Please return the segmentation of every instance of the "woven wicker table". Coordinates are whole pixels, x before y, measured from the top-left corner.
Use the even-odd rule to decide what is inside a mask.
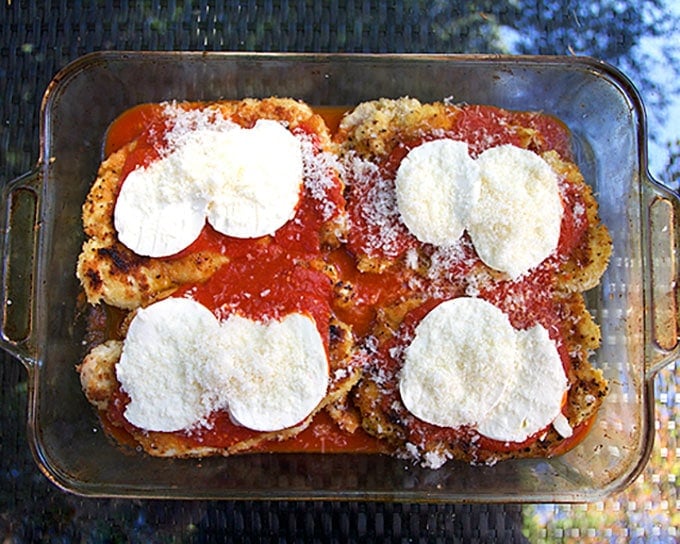
[[[649,466],[629,489],[602,502],[588,505],[435,505],[351,502],[183,501],[149,501],[81,498],[61,492],[40,473],[30,454],[25,427],[27,396],[26,372],[19,363],[3,353],[0,370],[0,538],[4,543],[49,541],[72,542],[338,541],[471,542],[553,542],[608,541],[673,542],[680,537],[680,510],[676,478],[680,475],[679,446],[676,427],[680,414],[680,366],[676,363],[661,371],[655,381],[657,438]],[[3,0],[0,6],[0,180],[4,183],[29,170],[38,158],[40,100],[48,83],[59,69],[86,52],[106,49],[135,50],[310,51],[333,52],[495,52],[484,39],[485,14],[451,6],[444,2],[403,2],[394,6],[362,1],[348,2],[225,2],[216,7],[205,2],[113,1],[50,2]]]

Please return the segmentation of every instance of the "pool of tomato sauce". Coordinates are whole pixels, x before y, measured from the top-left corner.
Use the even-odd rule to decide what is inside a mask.
[[[380,274],[362,273],[357,270],[353,254],[362,244],[350,239],[346,249],[323,252],[318,241],[319,213],[312,198],[303,198],[294,219],[272,236],[254,240],[243,240],[226,237],[207,226],[195,243],[175,257],[203,250],[223,252],[233,258],[210,281],[200,285],[184,286],[175,296],[188,294],[208,307],[226,312],[235,308],[252,318],[274,318],[292,311],[305,311],[314,317],[323,338],[327,339],[329,313],[333,311],[343,321],[352,324],[356,336],[363,336],[371,330],[376,317],[376,307],[387,305],[408,292],[407,277],[398,270],[388,270]],[[481,130],[493,135],[490,145],[521,144],[516,132],[506,129],[499,130],[499,118],[528,126],[536,128],[542,136],[541,145],[533,150],[555,149],[564,157],[569,157],[569,134],[561,123],[547,116],[508,112],[491,107],[474,106],[466,108],[449,137],[466,140],[478,154],[482,149],[472,136]],[[114,122],[107,135],[105,154],[112,152],[138,137],[139,143],[126,162],[122,176],[140,165],[147,165],[159,156],[157,149],[162,148],[165,123],[159,105],[142,105],[130,110]],[[324,411],[316,415],[311,425],[296,437],[282,442],[267,442],[258,451],[376,452],[385,450],[379,442],[359,429],[353,434],[342,432]],[[246,439],[256,437],[259,433],[233,424],[225,412],[214,413],[208,428],[172,433],[178,441],[191,445],[225,447]],[[527,300],[544,298],[541,290],[555,265],[549,260],[524,282],[498,282],[480,295],[500,305],[511,296],[522,295]],[[353,285],[353,305],[333,307],[332,285],[326,275],[304,265],[311,259],[320,259],[335,265],[342,279]],[[570,212],[575,207],[566,202],[557,260],[577,244],[583,232]],[[124,391],[118,391],[106,416],[120,431],[140,432],[124,420],[123,411],[129,400]],[[464,430],[439,428],[416,420],[412,432],[428,440],[450,440],[462,435]],[[422,142],[424,139],[400,144],[381,166],[383,174],[393,179],[400,162],[409,150]],[[317,112],[323,116],[331,130],[335,130],[344,108],[320,108]],[[425,305],[408,314],[403,326],[411,329],[439,300]],[[490,450],[520,449],[526,445],[501,443],[481,437],[479,444]],[[540,307],[540,317],[531,318],[545,325],[554,324],[558,317],[548,305]],[[402,252],[420,243],[404,229],[398,243]],[[585,432],[585,424],[553,452],[567,451]],[[526,311],[510,317],[516,327],[526,326]],[[393,364],[384,355],[387,351],[381,350],[377,364]],[[352,203],[362,200],[350,192],[349,213],[353,214]],[[577,202],[580,196],[573,191],[562,196]],[[342,198],[337,189],[329,198]],[[568,356],[561,350],[563,361],[568,365]]]

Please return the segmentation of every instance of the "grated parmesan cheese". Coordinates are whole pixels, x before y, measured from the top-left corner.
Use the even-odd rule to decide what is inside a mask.
[[[296,135],[300,141],[303,163],[303,170],[304,186],[311,198],[315,200],[321,211],[322,221],[328,221],[338,213],[337,205],[333,199],[329,198],[329,194],[333,189],[337,181],[335,173],[341,170],[340,160],[334,154],[324,151],[319,151],[313,137],[302,133]]]
[[[378,250],[387,257],[396,257],[400,254],[399,238],[407,232],[401,220],[396,198],[393,181],[382,176],[380,169],[375,163],[353,156],[350,160],[347,167],[351,173],[351,183],[356,186],[356,193],[365,195],[358,212],[366,226],[364,251],[370,256],[374,255]],[[350,216],[350,232],[357,227]]]

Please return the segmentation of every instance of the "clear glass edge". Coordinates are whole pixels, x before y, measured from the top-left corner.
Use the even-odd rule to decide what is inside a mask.
[[[34,194],[36,209],[40,204],[40,196],[43,176],[41,160],[32,169],[5,184],[0,195],[0,212],[2,216],[0,227],[2,234],[0,241],[0,252],[2,256],[1,287],[0,301],[3,305],[2,318],[0,324],[0,348],[18,360],[29,370],[34,366],[36,359],[36,350],[31,331],[35,328],[32,322],[35,300],[30,300],[25,304],[30,307],[29,324],[29,332],[27,337],[19,340],[10,338],[6,333],[6,318],[5,307],[12,302],[11,294],[8,290],[8,268],[11,264],[8,251],[13,239],[13,232],[10,228],[14,215],[11,206],[13,195],[22,189]],[[36,248],[34,243],[29,256],[33,262],[33,268],[35,268]],[[35,285],[31,290],[35,294]],[[33,240],[38,240],[36,235]],[[30,225],[22,225],[30,228]]]

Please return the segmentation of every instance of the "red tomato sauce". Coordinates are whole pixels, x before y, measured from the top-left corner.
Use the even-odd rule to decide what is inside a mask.
[[[248,452],[311,453],[387,453],[387,449],[382,441],[368,434],[359,428],[353,433],[343,432],[325,411],[320,411],[314,417],[309,425],[293,438],[283,441],[270,441],[261,443]],[[256,439],[260,433],[232,423],[227,412],[217,412],[212,415],[209,423],[211,428],[196,429],[190,433],[168,433],[171,440],[192,447],[204,447],[227,448],[245,440]],[[103,414],[102,420],[106,431],[120,443],[132,448],[138,446],[133,436],[138,430],[123,417],[124,410],[129,400],[125,393],[118,390],[107,412]]]
[[[448,136],[468,143],[473,158],[485,150],[499,145],[510,144],[528,149],[539,154],[549,150],[555,150],[564,159],[571,159],[571,139],[569,130],[562,122],[552,116],[531,112],[518,112],[485,105],[469,105],[459,109],[454,107],[454,128]]]
[[[204,283],[183,287],[172,296],[189,296],[213,311],[221,320],[235,312],[254,320],[279,320],[291,313],[304,313],[313,317],[328,350],[328,335],[332,296],[332,285],[328,277],[323,273],[300,264],[294,256],[284,252],[274,244],[269,244],[259,253],[248,254],[245,258],[233,260],[222,266],[212,278]]]
[[[105,158],[133,141],[143,133],[150,127],[162,119],[162,105],[158,104],[141,104],[126,111],[112,122],[107,132],[103,151]]]
[[[352,325],[355,335],[360,338],[368,334],[375,322],[379,308],[387,307],[401,299],[409,291],[408,282],[410,275],[399,269],[389,269],[380,273],[361,272],[357,270],[353,256],[343,248],[329,254],[328,260],[338,271],[344,283],[351,285],[351,300],[349,304],[342,304],[335,298],[334,311],[341,320]]]

